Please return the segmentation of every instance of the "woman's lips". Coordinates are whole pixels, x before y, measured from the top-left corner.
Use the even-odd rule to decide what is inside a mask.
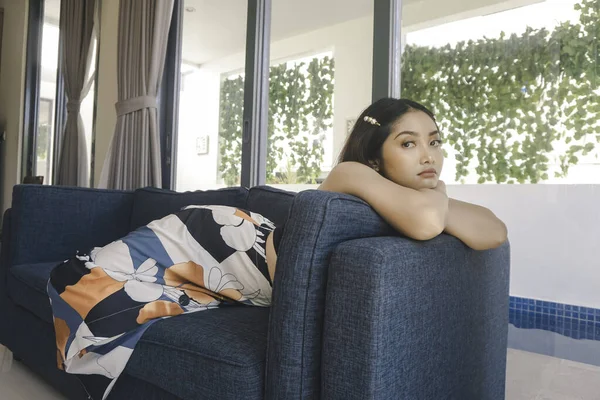
[[[436,176],[437,175],[436,172],[432,171],[425,171],[419,174],[418,175],[424,178],[431,178]]]

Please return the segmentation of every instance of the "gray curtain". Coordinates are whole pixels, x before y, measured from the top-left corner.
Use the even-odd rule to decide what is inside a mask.
[[[164,68],[169,28],[174,4],[174,0],[121,0],[119,12],[118,55],[118,100],[116,104],[117,120],[114,133],[104,165],[99,187],[130,190],[147,186],[161,187],[161,168],[157,105],[157,96]]]
[[[93,82],[93,78],[89,77],[95,36],[95,22],[96,0],[62,0],[60,12],[60,27],[63,52],[61,59],[65,91],[67,100],[67,117],[58,162],[57,179],[55,183],[59,185],[80,186],[89,187],[87,147],[84,128],[80,113],[80,106],[82,101],[88,93]]]

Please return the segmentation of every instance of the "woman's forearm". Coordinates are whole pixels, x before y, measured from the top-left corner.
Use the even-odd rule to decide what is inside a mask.
[[[378,214],[397,230],[407,236],[419,240],[428,240],[442,233],[445,225],[444,220],[448,200],[444,193],[435,193],[431,190],[427,193],[401,186],[381,176],[370,168],[358,163],[347,162],[339,164],[331,172],[325,182],[320,186],[321,190],[338,192],[351,194],[362,199],[371,205]]]
[[[458,238],[468,246],[476,250],[484,250],[496,248],[503,244],[507,238],[507,229],[505,224],[494,215],[492,211],[484,207],[450,198],[449,201],[445,232]]]

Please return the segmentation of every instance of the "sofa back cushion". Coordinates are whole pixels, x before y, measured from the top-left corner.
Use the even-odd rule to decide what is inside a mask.
[[[245,209],[262,215],[272,221],[277,226],[281,226],[286,222],[291,205],[297,193],[295,193],[274,188],[267,186],[258,186],[250,189]]]
[[[10,265],[61,261],[71,257],[78,251],[84,253],[96,246],[102,246],[128,233],[134,193],[125,191],[41,185],[16,185],[13,189],[13,196],[11,218],[10,237],[6,238],[10,247]]]
[[[244,208],[248,195],[248,190],[242,187],[228,188],[216,190],[184,192],[177,192],[164,189],[152,188],[149,187],[136,190],[133,195],[133,209],[130,224],[130,230],[134,230],[149,223],[154,220],[159,219],[169,214],[179,211],[182,207],[190,205],[223,205]]]

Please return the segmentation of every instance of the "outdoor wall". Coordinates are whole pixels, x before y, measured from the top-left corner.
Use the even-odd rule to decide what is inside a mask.
[[[0,0],[0,7],[4,8],[4,20],[0,74],[0,132],[4,129],[6,133],[6,140],[1,146],[2,207],[2,211],[10,207],[12,195],[12,188],[20,179],[21,154],[22,142],[22,118],[24,99],[23,90],[25,75],[25,62],[27,15],[27,1]]]
[[[510,295],[596,308],[600,308],[600,208],[600,185],[447,185],[448,196],[488,207],[507,224],[511,249],[511,264]]]

